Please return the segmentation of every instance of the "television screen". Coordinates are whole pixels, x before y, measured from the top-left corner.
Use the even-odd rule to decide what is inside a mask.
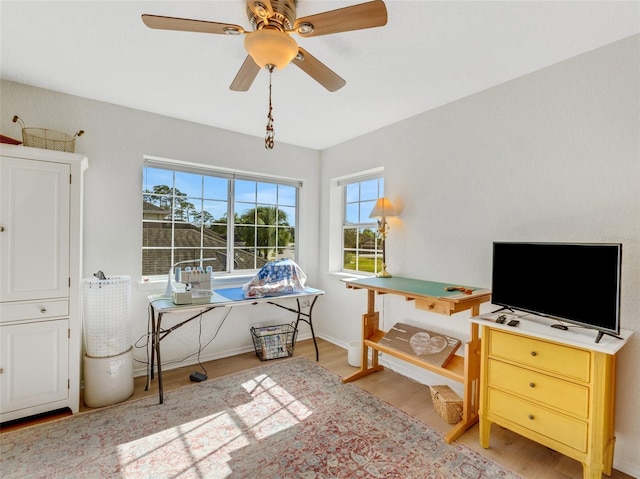
[[[492,303],[514,310],[518,310],[569,322],[607,332],[619,334],[620,289],[622,244],[521,243],[493,242]]]

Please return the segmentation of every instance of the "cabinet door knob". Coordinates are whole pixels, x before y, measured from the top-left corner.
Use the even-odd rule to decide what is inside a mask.
[[[535,417],[531,414],[527,416],[529,417],[528,418],[531,420],[535,419],[533,418]]]
[[[532,388],[535,388],[535,383],[531,382],[530,384],[529,382],[529,386]]]
[[[531,356],[537,356],[537,352],[536,351],[532,351],[531,354]]]
[[[41,307],[40,310],[41,313],[46,313],[47,311],[48,310],[44,307]]]
[[[0,232],[4,232],[5,229],[4,226],[0,226]]]
[[[4,372],[4,368],[0,368],[0,374],[3,374]]]

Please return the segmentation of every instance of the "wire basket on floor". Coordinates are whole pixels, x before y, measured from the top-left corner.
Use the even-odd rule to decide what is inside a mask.
[[[79,130],[73,137],[63,132],[42,128],[25,127],[23,122],[18,116],[14,116],[12,122],[19,122],[22,127],[23,145],[25,146],[58,151],[69,152],[73,153],[75,150],[75,138],[83,135],[85,131]]]
[[[262,361],[292,356],[297,335],[297,330],[290,324],[280,324],[280,325],[260,327],[251,327],[251,334],[256,354]]]

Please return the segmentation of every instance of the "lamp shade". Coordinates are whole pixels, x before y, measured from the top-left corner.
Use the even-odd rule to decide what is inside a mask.
[[[245,48],[256,64],[262,68],[268,65],[273,65],[279,70],[283,69],[294,59],[298,52],[298,47],[296,42],[287,34],[281,31],[274,29],[263,28],[246,34],[244,42]]]
[[[371,218],[380,218],[384,217],[397,216],[397,212],[391,202],[385,197],[380,197],[377,201],[374,207],[369,216]]]

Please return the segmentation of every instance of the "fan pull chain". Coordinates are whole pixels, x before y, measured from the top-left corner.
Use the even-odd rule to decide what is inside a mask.
[[[272,90],[271,79],[273,68],[269,68],[269,103],[268,122],[266,127],[265,144],[265,148],[270,150],[274,148],[275,141],[275,137],[273,124],[272,107],[271,92]]]

